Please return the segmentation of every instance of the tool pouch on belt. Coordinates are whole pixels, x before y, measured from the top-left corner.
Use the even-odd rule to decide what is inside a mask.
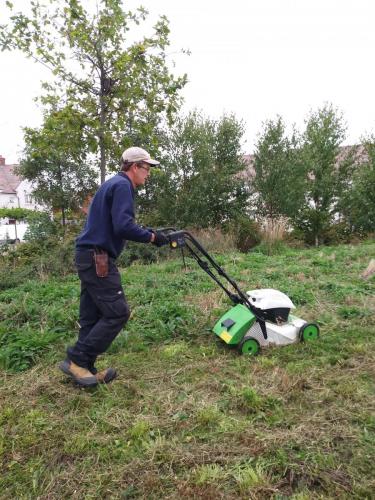
[[[96,250],[95,249],[94,256],[96,271],[97,276],[101,278],[104,278],[108,276],[109,266],[109,264],[108,253],[103,250]]]

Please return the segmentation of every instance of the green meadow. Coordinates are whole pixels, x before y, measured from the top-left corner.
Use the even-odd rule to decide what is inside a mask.
[[[257,357],[246,357],[220,343],[212,333],[213,324],[232,304],[214,282],[189,258],[186,269],[178,258],[146,265],[134,264],[122,270],[123,283],[133,316],[98,366],[115,366],[120,374],[112,384],[91,390],[78,389],[57,368],[66,347],[76,337],[80,280],[73,274],[57,279],[29,280],[0,294],[0,498],[81,499],[126,498],[280,499],[375,498],[375,278],[363,279],[361,274],[375,254],[374,241],[359,244],[303,250],[282,249],[278,255],[268,256],[260,252],[215,254],[218,261],[243,289],[276,288],[288,294],[296,306],[296,315],[319,324],[322,336],[316,341],[265,350]]]

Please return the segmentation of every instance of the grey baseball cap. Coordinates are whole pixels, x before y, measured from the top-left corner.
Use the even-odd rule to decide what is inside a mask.
[[[123,152],[122,156],[122,160],[125,162],[134,163],[142,161],[151,165],[155,166],[161,163],[151,158],[149,153],[145,150],[139,147],[130,147]]]

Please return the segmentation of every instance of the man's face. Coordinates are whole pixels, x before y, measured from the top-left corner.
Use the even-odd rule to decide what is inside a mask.
[[[144,185],[147,179],[150,174],[150,165],[144,162],[140,163],[136,164],[135,168],[134,177],[134,183],[137,187],[138,186]]]

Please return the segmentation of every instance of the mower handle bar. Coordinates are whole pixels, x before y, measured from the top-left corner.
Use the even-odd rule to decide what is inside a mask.
[[[238,304],[240,303],[247,307],[254,315],[261,329],[264,338],[267,339],[268,337],[265,321],[261,310],[253,305],[245,293],[240,289],[235,281],[229,277],[223,269],[209,254],[203,247],[188,231],[182,230],[177,230],[171,227],[166,227],[158,230],[164,233],[172,245],[174,235],[179,237],[183,235],[183,245],[175,245],[181,247],[186,246],[195,260],[202,269],[219,285],[232,301],[233,303]],[[209,262],[220,276],[226,279],[237,293],[237,295],[230,291],[211,270],[207,262],[200,257],[196,250],[198,250]],[[189,244],[189,243],[193,244],[195,249]]]
[[[224,269],[220,266],[194,237],[190,232],[183,230],[176,230],[176,228],[170,227],[158,229],[158,230],[164,233],[171,243],[175,234],[183,234],[185,246],[187,247],[193,257],[201,268],[220,286],[234,303],[241,303],[247,307],[253,312],[257,319],[262,320],[262,318],[259,318],[260,312],[249,300],[246,294],[242,291],[234,280],[228,276]],[[197,250],[205,257],[220,276],[227,280],[237,293],[237,295],[232,293],[215,275],[209,267],[207,262],[203,261],[196,251]],[[194,245],[195,249],[189,244],[190,243]]]

